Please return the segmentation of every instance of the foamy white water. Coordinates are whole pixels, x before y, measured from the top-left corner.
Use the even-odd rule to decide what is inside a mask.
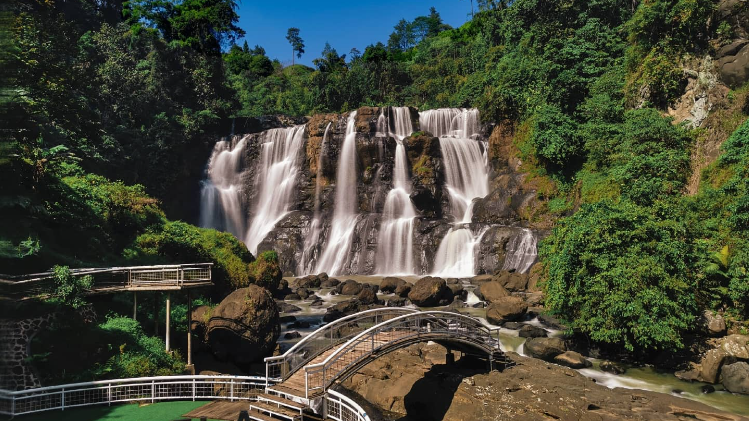
[[[356,136],[355,120],[357,112],[353,111],[348,118],[345,138],[341,148],[337,170],[335,203],[333,217],[330,232],[327,239],[325,248],[318,261],[315,269],[316,273],[325,272],[332,276],[341,274],[349,259],[349,254],[351,247],[352,237],[359,216],[357,210]]]
[[[376,256],[376,273],[383,274],[414,274],[413,251],[413,223],[417,213],[410,198],[411,189],[406,152],[403,140],[412,133],[411,115],[408,107],[390,107],[392,119],[386,119],[386,127],[393,126],[392,134],[397,142],[393,175],[393,187],[387,195],[383,211],[380,229],[378,235],[378,248]],[[378,132],[380,129],[383,114],[378,119]]]
[[[245,242],[248,248],[254,255],[257,251],[257,246],[281,219],[289,213],[296,186],[296,181],[299,170],[299,159],[301,149],[304,143],[304,125],[289,128],[273,129],[264,132],[260,138],[261,143],[261,157],[256,174],[255,188],[259,190],[256,203],[254,207],[254,217],[245,236]]]

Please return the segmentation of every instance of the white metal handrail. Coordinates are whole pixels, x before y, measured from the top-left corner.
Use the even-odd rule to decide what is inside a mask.
[[[354,401],[342,394],[333,390],[328,390],[325,397],[325,415],[329,418],[338,421],[370,421],[369,417],[363,408]]]
[[[204,263],[167,265],[97,268],[70,269],[71,274],[76,277],[93,276],[94,283],[89,292],[104,291],[110,291],[114,289],[131,289],[161,287],[182,287],[192,285],[197,285],[212,282],[212,269],[213,263]],[[18,296],[29,298],[43,296],[51,294],[54,288],[53,281],[55,272],[42,273],[14,276],[0,274],[0,296],[6,295],[11,298]]]
[[[458,339],[475,345],[489,352],[493,352],[500,349],[499,341],[492,336],[492,331],[477,320],[469,316],[457,313],[441,311],[428,311],[407,314],[385,321],[358,334],[337,349],[322,362],[305,366],[305,390],[307,399],[313,391],[325,390],[331,383],[349,368],[378,349],[396,343],[427,335],[431,338],[442,336],[446,338]],[[387,343],[381,344],[376,342],[375,337],[381,339],[386,337]],[[377,336],[383,332],[383,337]]]
[[[319,328],[299,341],[282,355],[265,358],[266,366],[266,377],[270,379],[276,379],[280,381],[286,378],[324,351],[344,342],[369,327],[398,316],[418,312],[416,309],[402,308],[378,308],[364,311],[340,318]]]
[[[142,401],[153,402],[167,400],[198,400],[209,399],[252,400],[260,392],[264,391],[267,383],[266,378],[257,376],[193,375],[117,379],[69,384],[16,391],[0,390],[0,414],[13,416],[52,410],[63,410],[70,408],[111,403]]]

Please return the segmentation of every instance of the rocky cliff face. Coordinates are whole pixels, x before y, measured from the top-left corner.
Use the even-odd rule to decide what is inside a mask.
[[[336,177],[341,149],[346,135],[348,114],[319,114],[310,118],[305,127],[304,145],[297,152],[296,190],[288,211],[258,245],[258,253],[271,248],[279,253],[280,263],[285,275],[299,275],[312,272],[330,234],[335,203]],[[521,216],[536,199],[536,190],[524,183],[524,175],[518,172],[518,160],[507,150],[513,129],[499,124],[497,127],[480,126],[480,132],[468,141],[479,142],[486,158],[488,169],[489,196],[474,199],[472,223],[463,225],[470,229],[476,239],[474,269],[475,274],[493,273],[503,268],[508,244],[523,233],[528,225]],[[357,208],[358,213],[349,251],[341,274],[375,274],[378,239],[386,196],[392,188],[397,140],[390,130],[383,131],[383,120],[392,128],[393,110],[389,108],[364,107],[357,110],[355,121]],[[418,213],[413,224],[413,260],[416,274],[439,272],[434,263],[443,238],[454,226],[451,214],[451,192],[446,181],[446,166],[440,141],[430,133],[420,130],[419,113],[414,109],[409,109],[413,134],[403,139],[411,185],[410,198]],[[248,222],[256,216],[260,183],[267,182],[260,165],[263,136],[259,133],[244,136],[245,142],[242,158],[244,163],[241,176],[242,205]],[[535,237],[547,231],[532,228]],[[313,234],[317,240],[311,243]]]

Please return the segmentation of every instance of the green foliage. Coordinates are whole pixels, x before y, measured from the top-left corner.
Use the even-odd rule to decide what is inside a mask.
[[[695,281],[689,270],[689,262],[692,252],[686,228],[680,220],[669,214],[669,205],[652,210],[627,201],[618,202],[603,201],[592,205],[583,205],[580,210],[557,225],[549,238],[545,240],[540,251],[548,276],[544,289],[547,294],[545,304],[552,311],[570,322],[572,327],[590,336],[594,341],[623,345],[627,350],[676,349],[683,347],[682,335],[691,325],[697,313],[695,297]]]
[[[81,308],[87,304],[84,298],[85,293],[93,286],[93,277],[89,275],[77,277],[73,275],[68,266],[56,266],[53,268],[55,288],[51,298],[52,300],[75,309]]]
[[[266,289],[272,292],[276,291],[282,278],[282,273],[279,265],[278,254],[274,251],[265,251],[260,253],[256,260],[249,265],[249,276],[253,283]]]
[[[107,346],[111,355],[104,364],[97,367],[94,375],[98,378],[120,378],[171,375],[180,374],[185,366],[178,353],[170,354],[166,353],[164,343],[160,338],[147,336],[138,322],[130,318],[124,317],[111,317],[99,326],[102,338],[107,342]]]
[[[178,352],[166,353],[164,341],[160,338],[147,335],[138,321],[112,313],[101,323],[84,322],[80,315],[70,312],[61,317],[56,318],[51,324],[37,334],[33,340],[32,348],[35,353],[31,358],[35,366],[43,376],[44,383],[55,384],[120,378],[182,374],[184,364]],[[71,338],[75,338],[75,346],[71,346]]]
[[[698,241],[699,261],[697,268],[700,283],[699,298],[702,304],[714,310],[727,309],[741,317],[746,317],[748,309],[748,210],[748,124],[746,120],[722,145],[722,153],[716,162],[704,170],[698,195],[685,199],[690,210],[687,214]]]
[[[537,156],[545,159],[558,166],[563,167],[570,165],[576,158],[580,157],[582,151],[580,140],[575,132],[575,122],[558,108],[550,105],[544,105],[537,113],[534,119],[533,131],[530,139],[536,150]]]
[[[231,234],[210,229],[200,228],[178,221],[169,221],[162,226],[156,227],[137,237],[132,245],[125,252],[125,256],[132,262],[172,263],[213,262],[214,266],[212,271],[216,292],[221,294],[246,286],[250,283],[248,276],[248,264],[252,262],[252,256],[244,244],[240,242]]]
[[[286,38],[292,47],[293,51],[293,60],[294,58],[294,54],[296,52],[297,58],[301,58],[301,55],[304,54],[304,42],[299,34],[301,30],[293,27],[288,29],[287,33]]]

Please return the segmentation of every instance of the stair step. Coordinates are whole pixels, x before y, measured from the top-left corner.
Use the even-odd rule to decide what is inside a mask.
[[[280,407],[276,405],[260,402],[252,402],[249,406],[252,411],[254,409],[260,412],[269,414],[270,415],[284,418],[293,421],[301,418],[301,413],[290,410],[286,408]]]
[[[257,399],[260,401],[271,404],[276,404],[294,410],[301,412],[306,406],[306,405],[287,399],[281,396],[263,393],[257,394]]]
[[[250,419],[254,421],[280,421],[277,419],[269,416],[259,412],[253,411],[249,411],[247,412],[249,419]]]

